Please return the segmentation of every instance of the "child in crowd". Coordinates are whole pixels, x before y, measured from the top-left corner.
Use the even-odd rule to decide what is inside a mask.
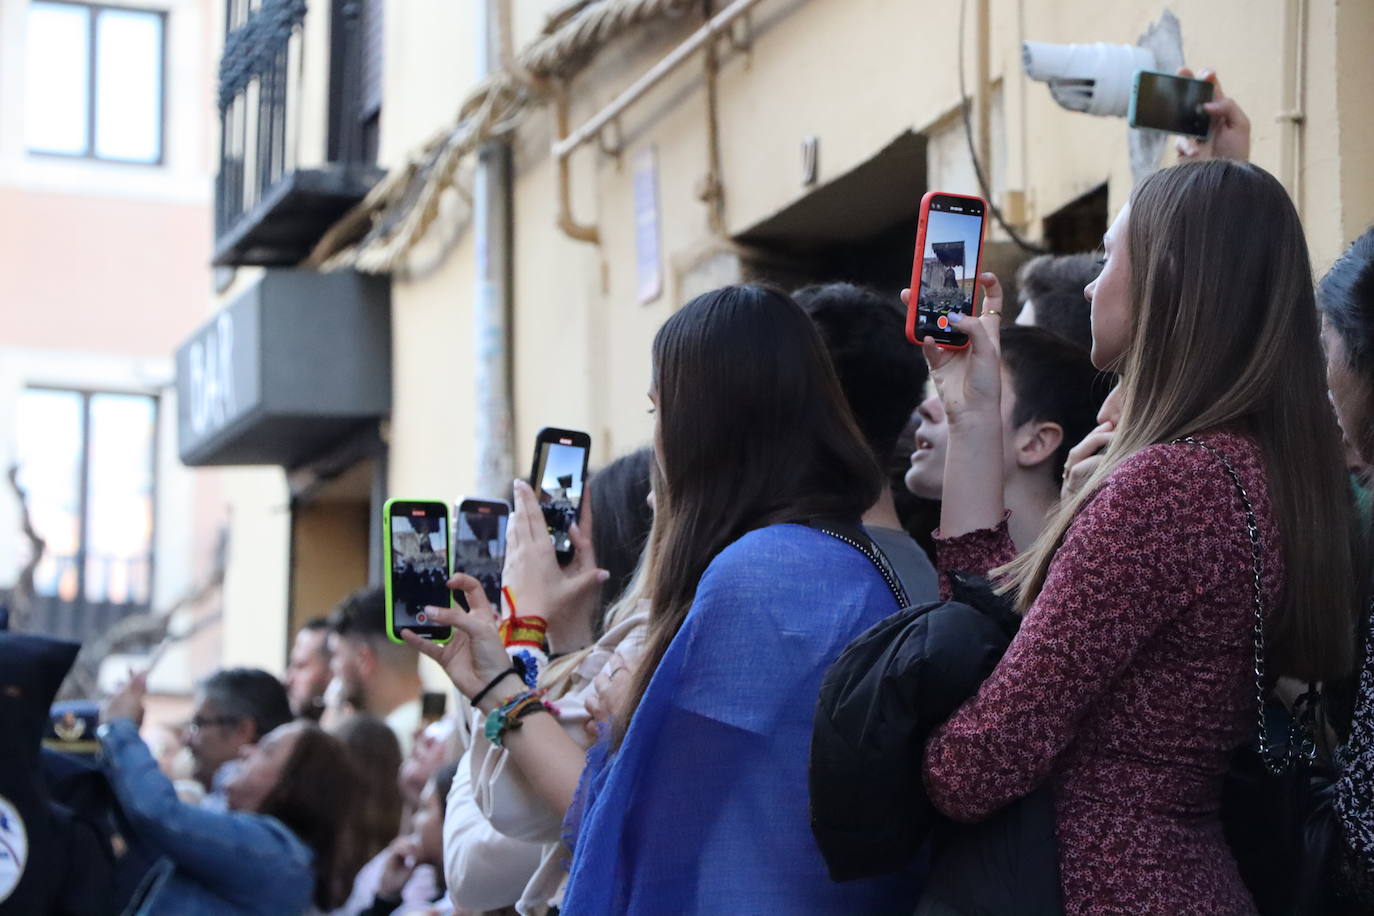
[[[1110,386],[1110,375],[1093,367],[1087,353],[1065,339],[1039,327],[1009,326],[1000,331],[1002,445],[1004,449],[1001,485],[1009,515],[1008,524],[1013,543],[1020,549],[1028,548],[1041,533],[1059,499],[1062,474],[1071,447],[1088,435]],[[936,501],[945,497],[946,447],[950,427],[939,394],[932,389],[918,409],[920,420],[905,482],[908,489],[919,497]],[[949,496],[959,500],[957,491]]]

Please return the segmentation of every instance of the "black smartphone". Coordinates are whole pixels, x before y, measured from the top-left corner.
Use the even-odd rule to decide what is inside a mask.
[[[444,644],[452,637],[452,627],[431,623],[425,608],[452,606],[447,581],[450,577],[449,544],[449,510],[445,501],[389,499],[384,506],[384,546],[387,570],[385,593],[387,608],[387,635],[392,642],[402,643],[401,631],[407,629],[424,638]]]
[[[440,692],[427,692],[422,693],[421,700],[421,719],[425,726],[443,718],[446,712],[447,700],[447,695]]]
[[[1210,134],[1211,118],[1201,106],[1213,100],[1215,88],[1211,82],[1141,69],[1135,75],[1128,117],[1130,127],[1149,128],[1171,133],[1205,138]]]
[[[548,530],[559,562],[565,565],[572,560],[573,550],[569,529],[579,518],[590,448],[590,436],[584,432],[544,427],[537,435],[530,483],[540,503]]]
[[[457,504],[454,517],[453,572],[472,576],[480,581],[486,596],[493,609],[500,609],[501,576],[506,550],[506,537],[510,506],[502,499],[464,498]],[[454,591],[456,604],[465,610],[469,609],[465,595],[460,591]]]

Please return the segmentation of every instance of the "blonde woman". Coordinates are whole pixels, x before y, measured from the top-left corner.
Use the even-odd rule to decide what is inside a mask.
[[[1143,181],[1105,236],[1103,272],[1090,286],[1094,365],[1122,375],[1122,416],[1102,460],[1026,554],[1018,559],[1007,535],[1000,481],[1000,384],[994,318],[961,320],[973,346],[960,354],[925,347],[950,420],[946,482],[966,498],[943,503],[938,566],[943,570],[998,571],[1018,592],[1025,623],[976,697],[937,732],[926,749],[924,777],[934,804],[956,820],[979,821],[1044,783],[1053,788],[1065,910],[1069,913],[1244,913],[1255,909],[1222,834],[1218,813],[1222,781],[1232,751],[1255,735],[1259,689],[1278,674],[1323,681],[1349,672],[1353,651],[1352,511],[1338,430],[1327,396],[1306,244],[1296,211],[1279,182],[1249,163],[1217,160],[1175,166]],[[982,276],[991,311],[1001,303],[996,277]],[[1265,674],[1256,684],[1256,648]],[[1259,550],[1252,554],[1251,515]]]

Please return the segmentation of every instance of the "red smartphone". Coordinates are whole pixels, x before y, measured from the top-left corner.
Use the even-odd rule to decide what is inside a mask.
[[[980,197],[930,190],[921,200],[905,335],[912,344],[921,344],[927,336],[944,349],[962,349],[968,346],[968,335],[956,330],[948,317],[953,311],[969,316],[975,315],[976,281],[979,271],[985,224],[986,204]]]

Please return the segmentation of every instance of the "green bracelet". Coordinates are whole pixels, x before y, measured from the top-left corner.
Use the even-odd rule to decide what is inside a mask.
[[[497,747],[501,747],[505,734],[520,728],[520,719],[529,714],[544,709],[552,710],[542,699],[546,691],[542,690],[534,690],[521,693],[507,699],[496,709],[487,715],[484,725],[484,735],[490,743]]]

